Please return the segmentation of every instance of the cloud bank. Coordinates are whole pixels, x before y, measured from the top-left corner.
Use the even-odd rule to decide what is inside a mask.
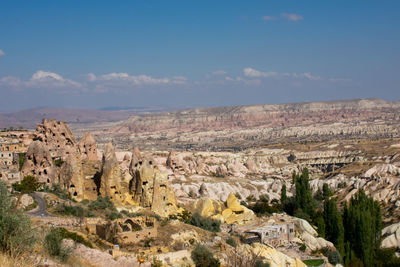
[[[304,19],[303,16],[299,15],[300,14],[288,13],[282,13],[281,16],[286,19],[290,21],[299,21]]]

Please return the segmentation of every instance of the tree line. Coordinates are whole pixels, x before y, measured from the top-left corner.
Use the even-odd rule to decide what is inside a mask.
[[[347,266],[400,266],[400,260],[395,255],[395,249],[381,249],[382,214],[380,204],[371,197],[368,197],[363,190],[359,190],[340,210],[338,207],[337,200],[332,196],[333,194],[327,183],[323,185],[322,192],[320,188],[314,196],[310,186],[308,169],[304,168],[301,173],[293,173],[292,178],[292,182],[295,186],[295,196],[288,198],[285,184],[282,186],[280,203],[276,203],[268,204],[268,201],[260,200],[249,207],[258,214],[266,214],[274,212],[284,211],[290,215],[305,219],[317,228],[318,234],[334,244],[338,253],[337,260],[332,259],[332,264],[341,263]]]

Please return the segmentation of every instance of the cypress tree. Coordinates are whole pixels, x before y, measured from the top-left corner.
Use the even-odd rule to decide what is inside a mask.
[[[376,249],[380,247],[382,224],[381,210],[378,202],[367,196],[361,189],[355,196],[351,198],[349,205],[344,205],[343,216],[345,231],[345,242],[350,244],[350,248],[346,247],[346,261],[354,259],[356,257],[360,259],[365,266],[373,266],[373,263]]]
[[[294,175],[295,178],[296,192],[295,200],[296,204],[296,209],[300,209],[303,212],[307,214],[311,217],[313,217],[315,207],[311,189],[309,185],[309,176],[308,169],[304,168],[301,175],[300,176],[295,174]]]
[[[325,199],[324,206],[324,210],[323,214],[325,225],[325,238],[334,243],[335,246],[343,256],[344,252],[344,229],[341,215],[338,211],[335,199]]]
[[[286,184],[283,184],[282,188],[281,189],[281,204],[283,204],[284,205],[287,201],[286,188]]]

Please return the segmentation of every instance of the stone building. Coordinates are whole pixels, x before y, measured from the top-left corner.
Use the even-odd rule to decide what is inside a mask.
[[[134,244],[144,240],[157,237],[157,223],[156,218],[144,216],[132,218],[124,219],[118,219],[112,222],[105,223],[96,225],[96,234],[101,238],[110,242],[121,245],[125,245]]]
[[[294,224],[292,223],[283,223],[281,224],[266,225],[251,229],[245,231],[244,233],[246,237],[247,242],[250,243],[258,242],[275,247],[284,245],[291,241],[295,237]]]

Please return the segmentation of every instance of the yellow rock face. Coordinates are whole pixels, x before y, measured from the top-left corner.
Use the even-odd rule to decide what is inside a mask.
[[[207,198],[203,203],[201,210],[201,216],[205,217],[209,217],[215,214],[216,213],[215,208],[211,199]]]
[[[217,214],[211,217],[213,220],[221,221],[219,222],[224,223],[225,219],[224,218],[221,214]]]
[[[253,254],[258,255],[263,258],[267,260],[270,264],[272,266],[283,266],[302,267],[306,267],[306,265],[299,259],[290,257],[274,249],[259,243],[254,243],[252,246],[246,245],[240,247],[239,249],[242,250],[252,251]]]
[[[230,193],[228,197],[226,203],[227,201],[227,207],[233,211],[234,212],[242,212],[244,211],[244,207],[240,205],[239,201],[237,199],[233,193]]]
[[[225,220],[230,216],[231,216],[233,212],[232,210],[228,208],[229,209],[225,209],[222,213],[222,215]]]

